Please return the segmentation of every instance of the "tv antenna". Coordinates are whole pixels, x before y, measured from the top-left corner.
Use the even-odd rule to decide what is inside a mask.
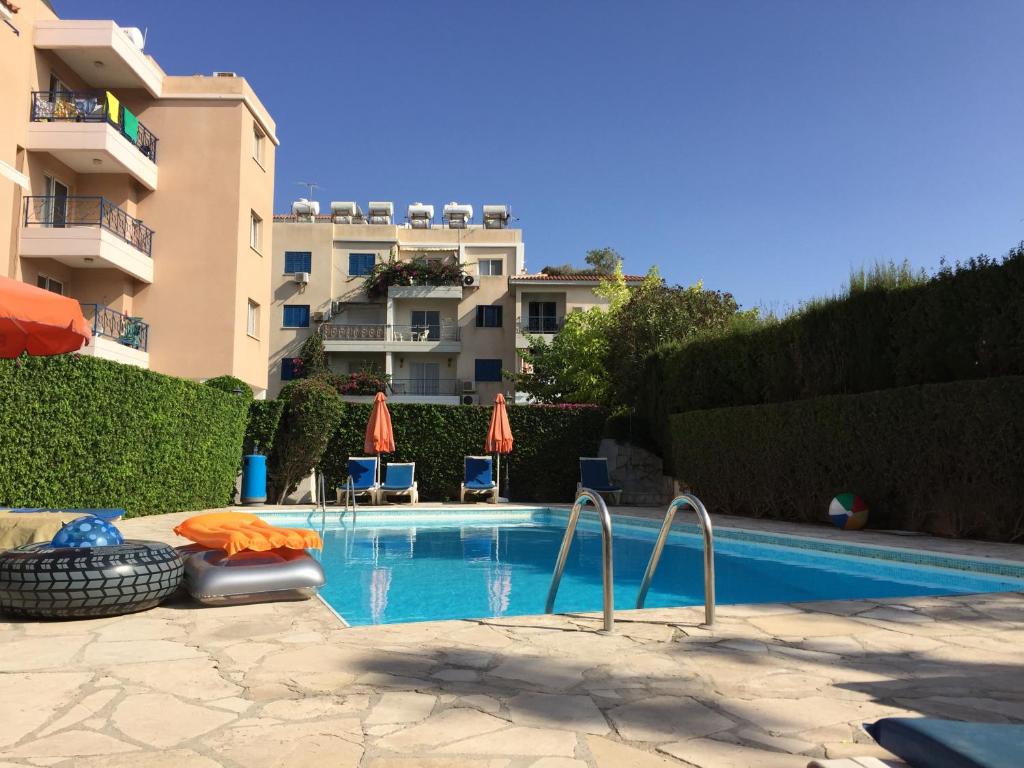
[[[299,181],[295,183],[298,185],[307,187],[307,199],[312,199],[314,195],[314,190],[321,187],[318,183],[311,181]]]

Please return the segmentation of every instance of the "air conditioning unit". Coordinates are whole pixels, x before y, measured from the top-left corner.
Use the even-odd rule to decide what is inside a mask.
[[[475,385],[475,381],[471,380],[463,380],[462,385],[462,390],[464,394],[473,393],[476,389]]]
[[[470,274],[465,274],[462,279],[462,282],[465,287],[474,287],[477,283],[477,276]]]
[[[319,323],[324,322],[325,318],[325,313],[321,311],[316,311],[311,314],[313,322]]]
[[[236,72],[228,71],[214,71],[212,74],[213,77],[217,77],[234,78],[238,76]]]
[[[306,272],[298,272],[293,274],[293,279],[295,283],[302,285],[308,284],[310,280],[310,273]]]
[[[464,405],[479,405],[479,394],[463,394],[461,398],[461,403]]]

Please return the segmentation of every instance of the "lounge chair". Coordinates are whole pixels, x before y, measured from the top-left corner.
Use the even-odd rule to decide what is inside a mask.
[[[352,481],[352,486],[355,496],[369,495],[371,504],[378,503],[379,486],[376,479],[378,457],[350,457],[348,461],[348,474]],[[347,487],[347,483],[337,487],[337,500],[339,504],[343,502]]]
[[[498,495],[498,487],[493,478],[493,464],[491,456],[466,456],[464,460],[464,480],[461,486],[460,501],[464,503],[468,494],[484,495],[485,499],[491,503],[497,503]]]
[[[409,497],[410,503],[418,503],[418,483],[415,479],[415,462],[408,463],[389,463],[385,469],[385,479],[378,492],[380,502],[386,501],[389,495],[404,495]]]
[[[603,495],[607,494],[612,497],[612,503],[618,505],[621,500],[622,487],[611,484],[608,471],[607,459],[599,457],[579,457],[580,469],[580,481],[577,485],[577,495],[582,488],[588,488]]]

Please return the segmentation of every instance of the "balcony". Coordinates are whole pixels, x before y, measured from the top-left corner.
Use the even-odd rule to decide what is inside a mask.
[[[542,317],[537,316],[526,318],[520,318],[517,324],[516,347],[522,349],[529,348],[529,342],[525,335],[539,336],[549,343],[552,339],[562,328],[564,323],[564,318],[547,316]]]
[[[20,254],[23,258],[47,258],[56,260],[75,268],[116,268],[146,283],[153,281],[152,248],[153,231],[110,201],[98,196],[31,196],[25,198]]]
[[[158,139],[108,92],[99,91],[51,92],[32,93],[29,131],[27,135],[27,149],[48,152],[78,173],[128,173],[149,190],[156,189],[157,179],[156,155]]]
[[[461,381],[454,379],[444,379],[430,378],[424,379],[410,378],[394,379],[389,382],[389,398],[394,402],[412,402],[446,404],[458,404],[461,390]]]
[[[463,296],[463,287],[460,283],[456,285],[392,285],[388,287],[387,299],[443,299],[461,301]]]
[[[326,351],[331,352],[360,351],[371,352],[393,351],[398,352],[429,352],[458,353],[461,349],[460,330],[458,326],[443,324],[405,325],[366,324],[337,324],[325,323],[318,328]]]
[[[145,368],[149,368],[148,339],[148,324],[138,317],[129,316],[104,305],[84,303],[81,305],[84,316],[90,325],[93,336],[88,346],[83,349],[81,353]]]

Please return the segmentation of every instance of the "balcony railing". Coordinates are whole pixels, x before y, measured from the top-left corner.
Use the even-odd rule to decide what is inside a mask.
[[[457,325],[424,324],[420,325],[342,324],[326,323],[320,326],[320,335],[324,341],[410,341],[421,342],[456,341],[460,340],[460,331]]]
[[[105,122],[110,124],[140,151],[155,163],[158,139],[129,111],[119,104],[115,110],[111,110],[107,93],[102,91],[41,91],[32,93],[31,112],[31,122]]]
[[[134,317],[126,315],[105,305],[82,303],[81,307],[86,320],[90,323],[93,336],[109,338],[123,345],[142,351],[147,351],[148,345],[148,324],[142,321],[141,317]]]
[[[111,232],[151,257],[153,231],[110,201],[100,196],[30,196],[25,198],[24,226],[41,226],[58,228],[81,226],[98,226]]]
[[[414,378],[398,379],[393,378],[390,382],[389,387],[391,394],[396,395],[453,396],[458,394],[460,382],[455,379]]]
[[[549,317],[529,317],[520,320],[520,329],[522,332],[535,334],[551,334],[559,332],[563,326],[564,318]]]

